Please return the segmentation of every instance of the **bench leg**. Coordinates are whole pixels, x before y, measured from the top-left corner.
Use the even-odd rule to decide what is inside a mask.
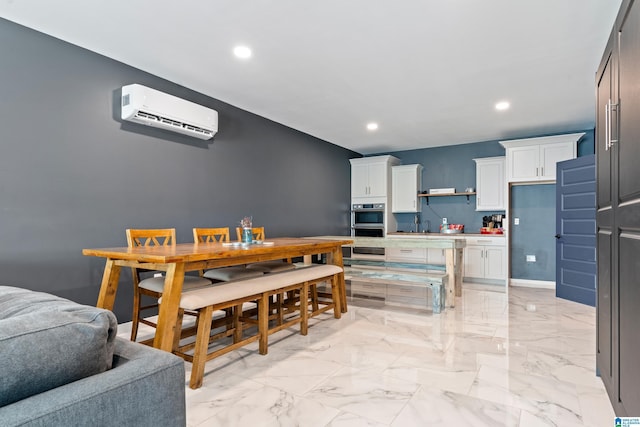
[[[300,325],[301,335],[307,335],[308,331],[308,310],[309,286],[309,282],[305,281],[302,286],[300,294]]]
[[[342,297],[340,289],[340,276],[341,275],[337,274],[331,277],[331,290],[332,298],[334,306],[334,318],[339,319],[341,318],[342,308]]]
[[[207,358],[207,354],[211,327],[211,320],[213,312],[213,308],[210,306],[198,311],[197,322],[197,332],[190,381],[189,388],[196,389],[201,387],[203,381],[204,369]]]
[[[262,355],[266,355],[268,350],[268,341],[269,317],[270,311],[269,306],[270,298],[266,291],[258,301],[258,324],[259,346],[259,353]]]
[[[243,305],[239,304],[233,308],[233,321],[232,328],[234,328],[233,335],[233,342],[236,343],[240,342],[242,340],[243,332],[243,325],[241,321],[242,309]]]
[[[443,286],[439,284],[431,285],[432,297],[432,305],[433,313],[440,313],[442,308],[444,307],[444,303]]]
[[[312,312],[316,312],[319,308],[317,285],[316,283],[312,284],[310,288],[312,305]]]
[[[276,297],[277,314],[276,312],[277,320],[276,318],[277,325],[282,325],[284,320],[284,293],[278,293]]]

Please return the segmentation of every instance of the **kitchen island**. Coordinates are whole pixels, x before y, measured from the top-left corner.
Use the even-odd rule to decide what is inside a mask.
[[[349,245],[355,247],[369,247],[410,249],[414,248],[423,249],[442,249],[445,254],[445,271],[448,278],[445,284],[445,307],[455,307],[455,297],[462,295],[462,268],[463,252],[466,242],[464,238],[456,238],[455,235],[431,235],[428,233],[391,233],[385,237],[381,238],[369,237],[322,236],[315,236],[312,238],[324,238],[333,240],[338,239],[349,239],[353,240],[353,244]],[[384,266],[385,262],[381,260],[380,265]],[[399,237],[397,234],[403,234]]]
[[[404,239],[444,239],[449,238],[462,239],[466,241],[462,266],[463,281],[494,286],[496,290],[506,290],[508,282],[507,235],[506,233],[470,233],[450,234],[432,233],[398,232],[388,233],[388,237],[396,237]],[[430,259],[429,263],[434,263],[434,259]],[[436,262],[444,263],[444,259]]]

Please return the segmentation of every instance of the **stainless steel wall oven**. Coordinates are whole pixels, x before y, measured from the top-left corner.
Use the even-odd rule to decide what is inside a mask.
[[[385,237],[385,203],[375,203],[373,204],[352,204],[352,235],[355,237]],[[385,255],[384,248],[368,247],[361,247],[355,246],[352,251],[353,257],[357,255],[379,257]]]

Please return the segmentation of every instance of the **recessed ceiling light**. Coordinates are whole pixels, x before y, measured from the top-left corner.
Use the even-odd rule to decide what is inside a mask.
[[[495,109],[499,111],[503,111],[509,109],[510,107],[510,103],[507,101],[501,101],[495,104]]]
[[[366,125],[366,126],[369,131],[374,131],[378,129],[378,124],[374,122],[371,122]]]
[[[250,48],[246,46],[236,46],[233,51],[235,56],[242,59],[246,59],[251,57],[252,56],[252,52]]]

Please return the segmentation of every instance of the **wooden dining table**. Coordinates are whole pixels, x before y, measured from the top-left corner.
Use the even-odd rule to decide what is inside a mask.
[[[148,246],[83,249],[83,255],[107,258],[97,303],[97,307],[113,310],[119,281],[121,267],[131,267],[143,269],[165,271],[165,281],[162,301],[159,308],[157,326],[153,347],[171,352],[174,336],[177,332],[176,325],[185,272],[202,270],[271,260],[304,257],[308,260],[313,255],[326,254],[326,262],[343,267],[342,246],[351,244],[353,240],[347,239],[279,238],[273,238],[266,242],[249,244],[203,243],[186,243],[164,246]],[[347,312],[347,301],[344,274],[340,274],[339,286],[342,312]]]

